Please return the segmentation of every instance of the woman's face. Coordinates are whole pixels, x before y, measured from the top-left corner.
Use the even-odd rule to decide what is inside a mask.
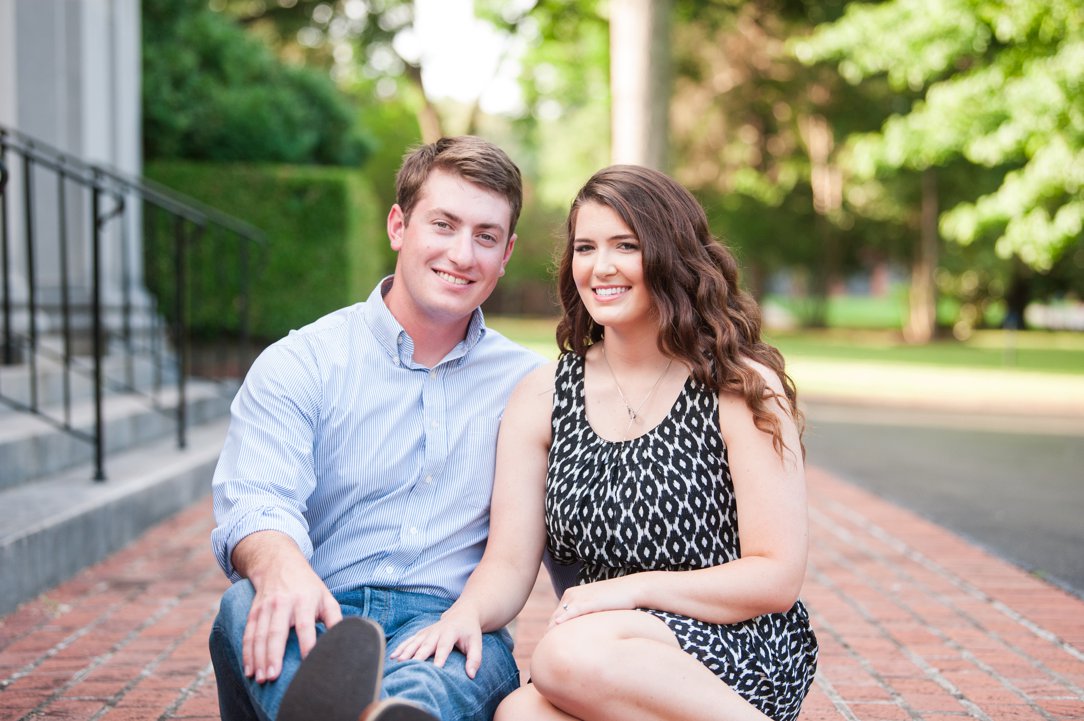
[[[652,311],[652,300],[644,279],[641,242],[615,211],[605,205],[588,201],[579,208],[576,216],[572,245],[572,275],[582,301],[596,324],[609,328],[627,324],[640,324],[648,321]]]

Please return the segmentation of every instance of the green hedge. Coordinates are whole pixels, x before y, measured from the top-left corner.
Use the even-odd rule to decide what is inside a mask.
[[[351,169],[308,166],[225,164],[160,161],[146,163],[145,176],[258,227],[267,234],[267,247],[254,255],[250,289],[250,331],[257,340],[272,341],[332,310],[364,299],[381,276],[392,270],[394,259],[385,234],[385,210],[379,206],[365,173]],[[242,279],[234,238],[209,232],[191,252],[188,263],[192,298],[189,311],[192,333],[207,336],[237,332],[238,305],[235,291]],[[147,284],[165,309],[170,307],[175,265],[168,244],[154,241],[150,231],[145,242]]]

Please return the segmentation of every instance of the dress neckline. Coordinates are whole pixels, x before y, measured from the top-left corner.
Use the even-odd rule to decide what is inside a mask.
[[[606,438],[597,431],[588,417],[586,407],[586,357],[576,355],[578,376],[577,380],[579,402],[578,413],[582,421],[597,440],[603,443],[615,446],[621,446],[635,443],[655,434],[657,430],[670,421],[680,401],[691,391],[694,380],[691,373],[687,376],[679,393],[664,416],[659,422],[642,433],[627,439],[617,440]]]

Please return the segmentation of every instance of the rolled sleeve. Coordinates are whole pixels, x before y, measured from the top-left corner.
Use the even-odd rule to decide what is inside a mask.
[[[303,519],[298,519],[280,507],[266,506],[247,513],[227,526],[219,525],[212,533],[212,545],[217,561],[231,582],[235,582],[243,578],[232,565],[232,553],[237,544],[248,535],[263,531],[275,531],[283,533],[293,539],[305,557],[311,560],[313,548]]]

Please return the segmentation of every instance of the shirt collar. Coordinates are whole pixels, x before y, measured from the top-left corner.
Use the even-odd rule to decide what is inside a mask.
[[[390,357],[399,359],[400,363],[409,367],[412,362],[414,341],[394,317],[385,303],[383,298],[392,286],[393,276],[386,276],[372,291],[365,304],[364,317],[374,337]],[[471,316],[464,339],[459,342],[441,362],[460,361],[479,343],[486,333],[486,328],[483,314],[480,308],[475,308]]]

